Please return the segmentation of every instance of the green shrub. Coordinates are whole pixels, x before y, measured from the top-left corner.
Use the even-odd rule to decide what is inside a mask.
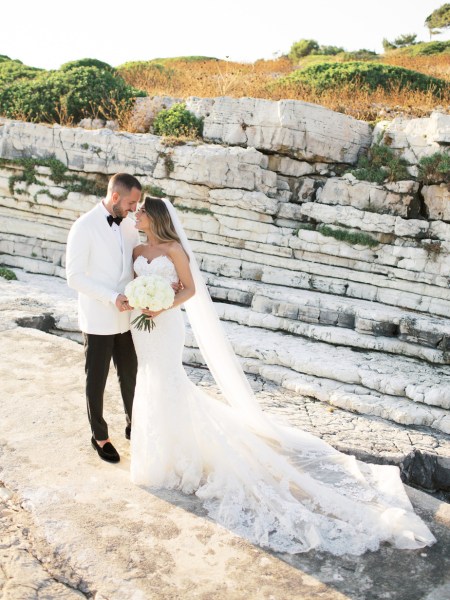
[[[445,52],[450,52],[450,41],[444,42],[446,41],[434,41],[419,46],[421,47],[413,49],[416,51],[411,54],[422,55],[428,55],[439,54]]]
[[[277,81],[281,83],[298,83],[311,88],[319,92],[324,90],[335,89],[345,85],[354,85],[356,89],[362,89],[373,91],[380,87],[388,91],[394,88],[408,88],[412,90],[423,91],[431,90],[433,94],[438,95],[445,90],[449,90],[450,86],[448,82],[414,71],[400,67],[370,62],[351,61],[345,63],[325,62],[309,66],[303,70],[298,70]]]
[[[184,103],[174,104],[174,105],[168,109],[160,110],[153,123],[153,131],[156,135],[182,137],[180,136],[193,137],[201,137],[202,133],[203,125],[202,119],[196,117],[194,114],[187,110]]]
[[[374,60],[378,56],[376,52],[370,50],[364,49],[354,51],[344,52],[339,57],[344,61],[367,61]]]
[[[143,68],[148,69],[152,69],[156,70],[161,73],[167,70],[164,65],[157,62],[149,61],[129,61],[117,67],[117,71],[131,71],[143,69]]]
[[[376,143],[368,150],[367,155],[363,155],[359,157],[356,169],[350,171],[357,179],[376,183],[380,184],[387,180],[391,182],[401,180],[410,179],[411,177],[407,170],[407,162],[403,159],[397,156],[393,150],[384,144]]]
[[[348,242],[351,245],[362,245],[370,247],[374,247],[379,245],[379,242],[371,236],[362,232],[354,232],[342,229],[333,228],[324,224],[322,224],[317,227],[317,231],[323,235],[328,237],[332,237],[340,241]]]
[[[33,184],[44,187],[33,196],[36,201],[39,194],[45,194],[59,201],[65,200],[68,196],[69,192],[75,192],[86,195],[105,196],[107,185],[80,175],[71,173],[65,164],[53,157],[45,159],[24,158],[18,159],[0,159],[0,166],[5,166],[16,165],[22,168],[22,173],[9,176],[9,190],[14,197],[25,193],[22,188],[16,188],[17,183],[25,183],[27,187]],[[40,180],[36,170],[37,166],[49,167],[50,171],[49,178],[57,185],[65,188],[65,194],[55,196],[45,187],[46,185]]]
[[[0,277],[1,277],[7,280],[17,280],[17,277],[13,271],[5,267],[1,266],[0,267]]]
[[[110,65],[102,61],[95,59],[87,58],[72,61],[65,63],[60,67],[59,71],[68,71],[75,68],[80,67],[93,67],[104,70],[113,72],[116,70]]]
[[[188,206],[176,204],[175,206],[178,211],[190,213],[206,215],[206,214],[209,215],[213,214],[211,210],[207,208],[196,208]]]
[[[419,179],[428,184],[439,183],[443,182],[450,183],[450,155],[445,153],[437,152],[433,154],[433,155],[421,158],[419,162]]]
[[[5,86],[22,79],[33,79],[42,72],[42,69],[27,66],[17,61],[0,61],[0,86]]]
[[[316,230],[316,224],[312,223],[304,222],[306,223],[300,223],[293,231],[293,236],[298,236],[299,232],[303,230],[312,231]]]
[[[104,113],[110,110],[112,114],[107,114],[107,118],[114,118],[114,111],[119,106],[123,109],[130,105],[133,98],[137,96],[142,96],[146,94],[127,85],[123,79],[109,71],[96,68],[97,67],[75,67],[65,71],[53,71],[41,73],[33,79],[14,82],[0,90],[0,110],[5,116],[13,118],[19,115],[30,121],[60,122],[62,118],[78,121],[84,117],[96,117],[99,113],[99,107],[103,107]]]
[[[142,187],[143,196],[148,195],[152,197],[155,197],[162,198],[166,197],[166,194],[163,189],[158,186],[152,185],[146,185]]]
[[[395,49],[395,47],[388,53],[391,55],[422,56],[438,54],[450,52],[450,41],[432,41],[430,42],[420,42],[413,45],[402,48]]]
[[[324,55],[331,56],[332,56],[343,53],[344,52],[344,48],[335,46],[327,45],[320,45],[318,50],[311,53],[316,54]]]
[[[0,63],[6,61],[11,61],[12,59],[6,55],[0,55]],[[16,61],[14,62],[19,62],[20,64],[20,61]]]

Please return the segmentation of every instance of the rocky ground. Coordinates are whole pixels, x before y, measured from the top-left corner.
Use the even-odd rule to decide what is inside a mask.
[[[128,478],[129,446],[123,435],[123,416],[116,382],[112,376],[108,382],[106,407],[114,441],[123,457],[118,466],[101,462],[90,446],[84,407],[82,347],[73,341],[17,324],[33,324],[48,328],[56,314],[59,321],[74,312],[74,297],[61,280],[19,273],[20,282],[0,282],[0,374],[3,384],[3,400],[0,406],[0,523],[0,591],[5,600],[92,598],[98,600],[197,599],[332,600],[443,600],[450,597],[450,557],[450,505],[412,488],[407,489],[415,508],[432,529],[439,542],[431,548],[412,552],[394,550],[388,546],[363,556],[335,558],[318,552],[295,556],[268,553],[247,543],[209,520],[196,498],[172,492],[155,492],[133,486]],[[353,414],[299,395],[254,377],[252,384],[265,411],[323,437],[338,448],[377,461],[404,463],[406,457],[420,449],[424,455],[450,455],[448,437],[430,429],[405,427],[376,418]],[[187,367],[192,380],[216,393],[209,375],[204,368]]]

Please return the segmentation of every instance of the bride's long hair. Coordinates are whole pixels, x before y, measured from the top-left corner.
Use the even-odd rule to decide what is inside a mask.
[[[144,209],[151,220],[151,227],[154,235],[162,242],[168,242],[175,241],[181,244],[180,239],[176,231],[170,215],[166,205],[162,199],[148,196],[144,199]]]

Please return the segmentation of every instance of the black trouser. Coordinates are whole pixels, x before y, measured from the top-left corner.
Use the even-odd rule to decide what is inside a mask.
[[[133,400],[136,380],[137,364],[137,359],[130,330],[122,334],[109,335],[83,334],[86,360],[85,368],[86,376],[86,388],[87,410],[93,436],[97,440],[105,440],[109,437],[107,424],[103,417],[103,397],[112,357],[117,372],[127,423],[131,422]]]

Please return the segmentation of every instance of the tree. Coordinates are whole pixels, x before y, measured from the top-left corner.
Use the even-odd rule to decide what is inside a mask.
[[[403,34],[398,37],[392,42],[389,42],[385,37],[382,42],[385,52],[398,48],[404,47],[412,45],[416,43],[417,34]]]
[[[313,54],[326,55],[336,55],[344,52],[345,51],[343,47],[340,47],[328,45],[320,45],[319,49],[312,52]]]
[[[417,34],[403,34],[396,38],[393,43],[396,47],[403,47],[408,46],[414,44],[417,37]]]
[[[294,62],[303,57],[311,54],[319,49],[319,44],[314,40],[302,39],[292,45],[289,54],[289,58]]]
[[[427,17],[425,21],[425,25],[429,30],[431,40],[431,36],[440,33],[440,30],[450,28],[450,3],[446,3],[439,8],[434,11]]]
[[[384,51],[387,52],[387,51],[395,49],[396,47],[392,42],[388,42],[390,41],[386,39],[388,38],[383,38],[382,43]]]

